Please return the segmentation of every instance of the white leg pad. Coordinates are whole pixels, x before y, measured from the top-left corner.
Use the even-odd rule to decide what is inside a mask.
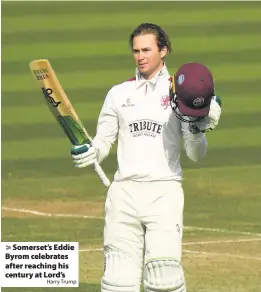
[[[151,261],[146,264],[144,274],[144,284],[145,292],[166,292],[164,291],[173,292],[186,292],[186,288],[183,269],[181,265],[178,261],[172,260],[154,260],[156,261]]]
[[[105,266],[104,275],[101,281],[101,292],[140,292],[141,272],[141,267],[128,255],[122,252],[113,250],[109,250],[109,251],[105,253]]]

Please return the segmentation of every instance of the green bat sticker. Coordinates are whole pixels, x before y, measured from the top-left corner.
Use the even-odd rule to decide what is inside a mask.
[[[56,118],[62,127],[65,133],[66,134],[73,145],[79,145],[87,143],[91,144],[90,143],[89,139],[87,138],[83,130],[83,126],[81,124],[77,123],[69,116],[60,116]]]

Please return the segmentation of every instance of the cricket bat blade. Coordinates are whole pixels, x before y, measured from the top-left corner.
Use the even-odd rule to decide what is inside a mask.
[[[29,63],[29,66],[32,73],[37,82],[40,87],[48,107],[70,141],[74,145],[81,145],[87,143],[91,145],[92,144],[92,140],[83,125],[76,112],[63,89],[48,59],[37,59]],[[105,186],[109,188],[110,182],[97,160],[97,162],[93,165],[96,172]]]

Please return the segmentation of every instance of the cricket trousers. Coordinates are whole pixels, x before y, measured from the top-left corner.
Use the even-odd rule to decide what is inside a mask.
[[[104,274],[102,282],[102,292],[139,292],[143,273],[146,263],[156,261],[162,261],[164,266],[167,260],[174,260],[180,263],[182,250],[183,218],[184,196],[181,182],[175,181],[162,181],[148,182],[126,181],[116,182],[114,181],[109,188],[105,204],[104,248],[104,257],[105,261]],[[186,291],[185,289],[167,291]],[[155,291],[153,290],[144,290],[147,291]]]

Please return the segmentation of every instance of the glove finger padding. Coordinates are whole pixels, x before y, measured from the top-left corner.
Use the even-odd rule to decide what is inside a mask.
[[[89,165],[94,164],[97,160],[96,149],[92,146],[88,144],[82,144],[84,145],[74,146],[71,150],[71,151],[73,162],[75,167],[80,168],[85,167]]]
[[[74,166],[77,168],[83,168],[90,165],[93,165],[97,160],[95,157],[94,159],[90,159],[87,161],[82,160],[74,163]]]

